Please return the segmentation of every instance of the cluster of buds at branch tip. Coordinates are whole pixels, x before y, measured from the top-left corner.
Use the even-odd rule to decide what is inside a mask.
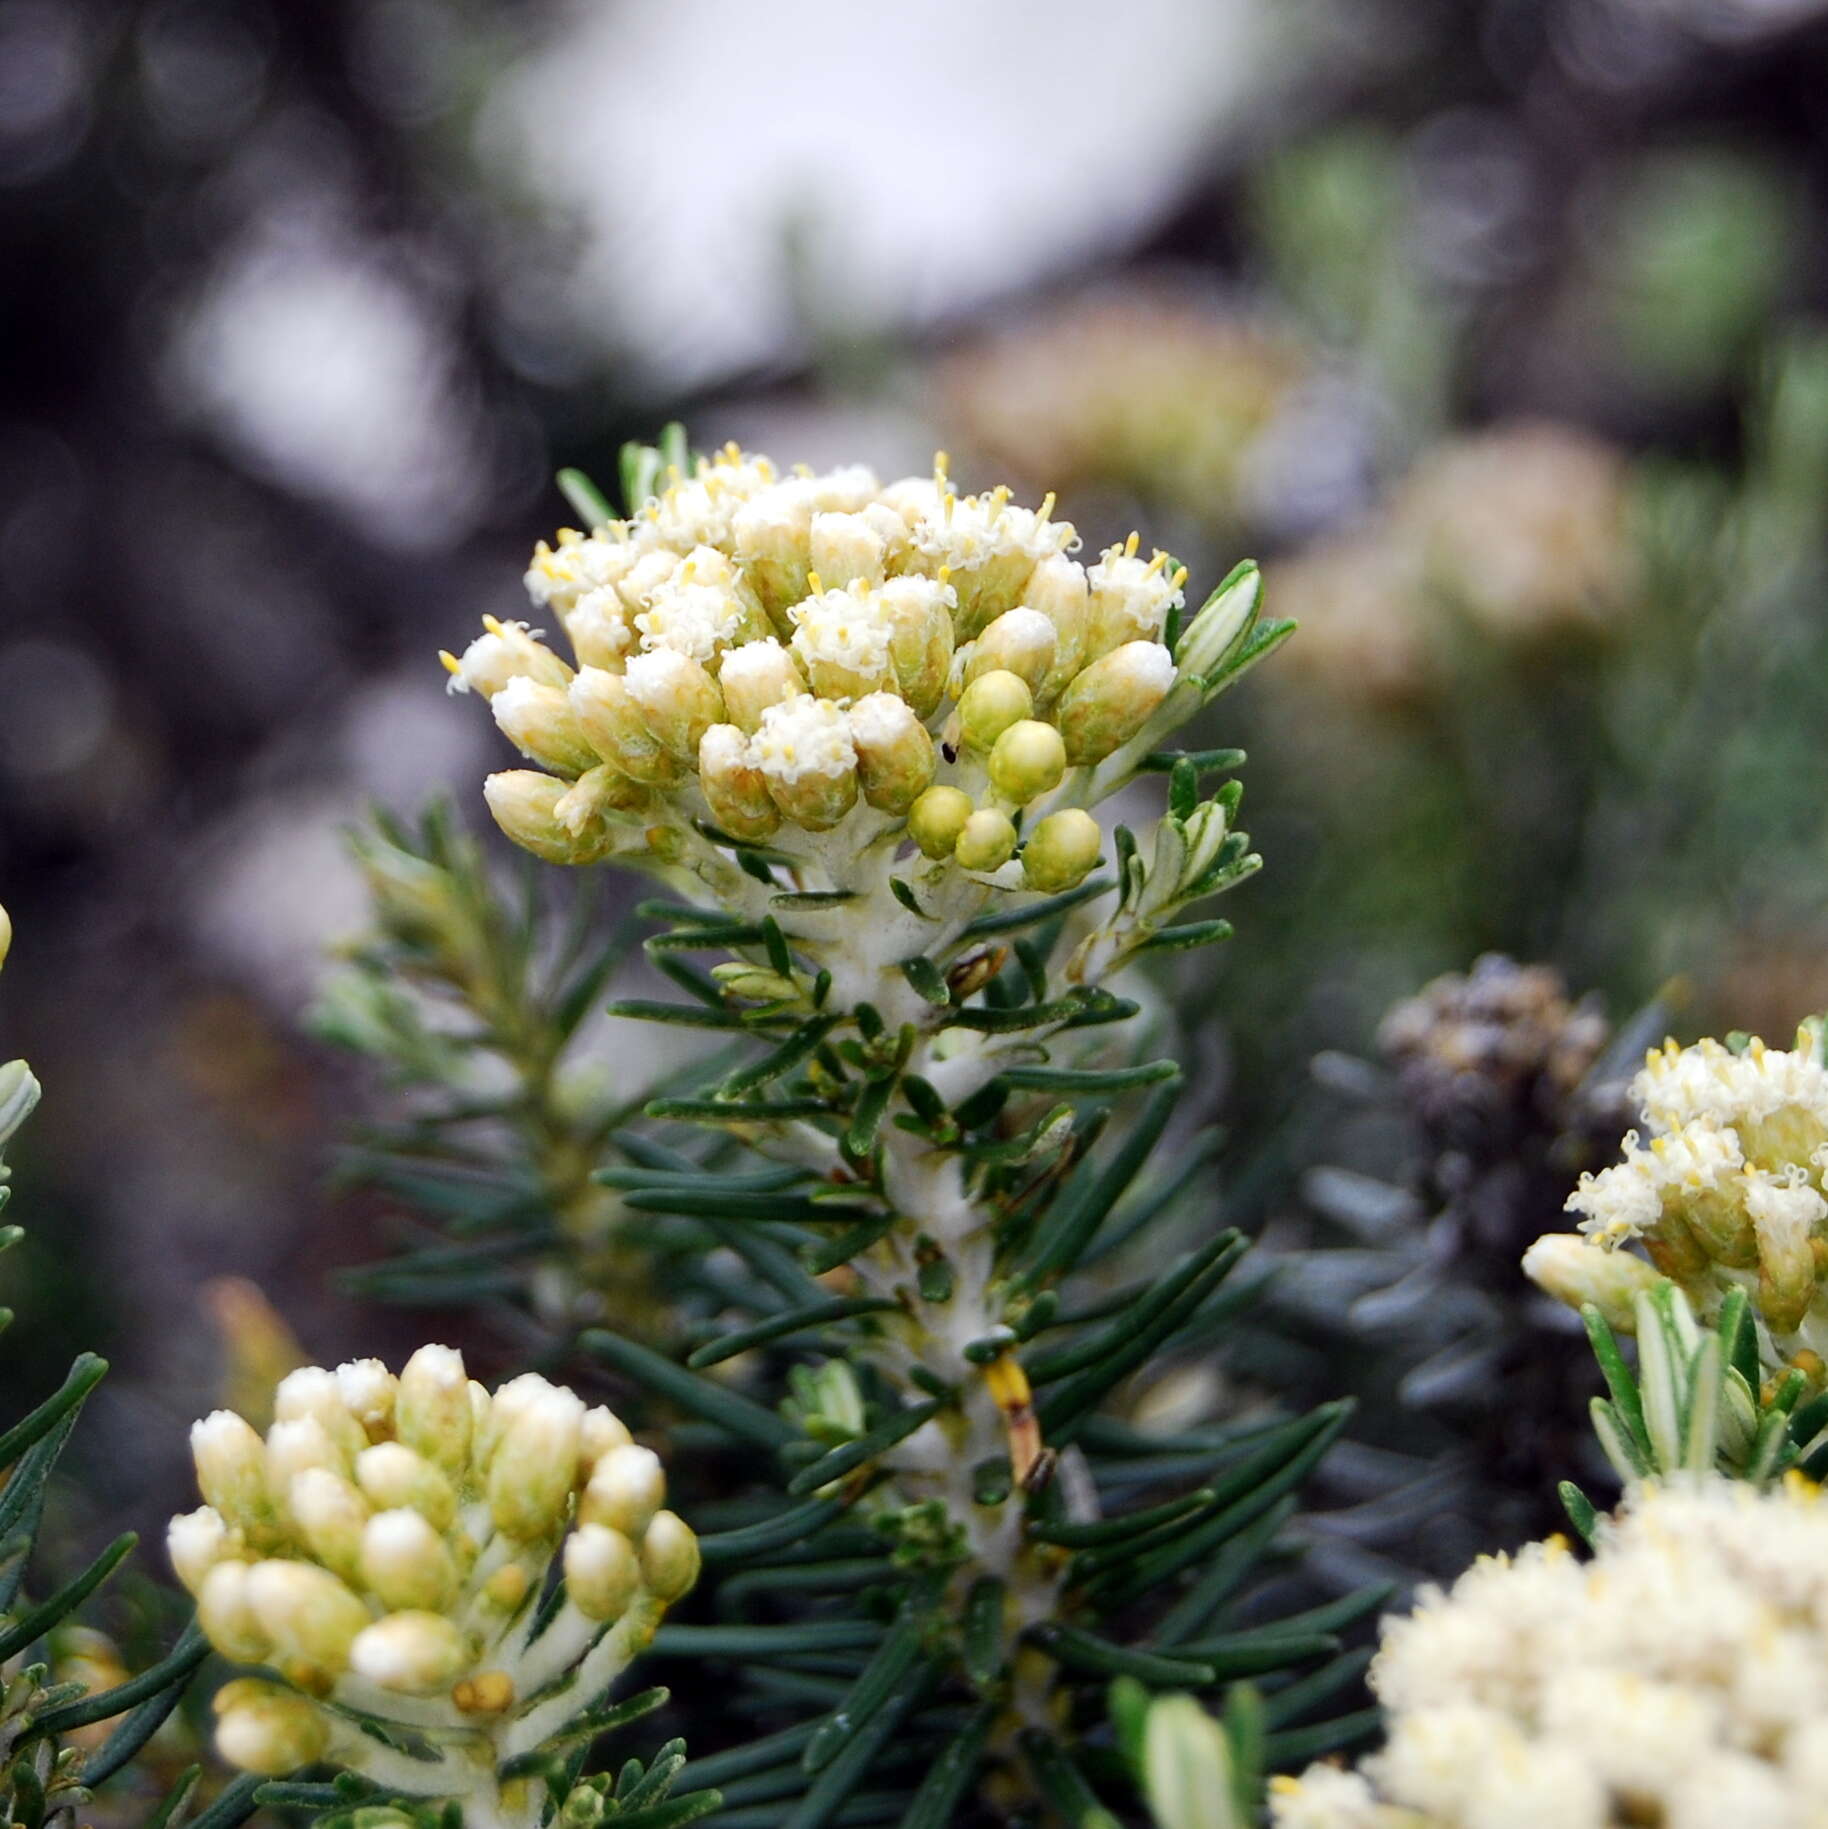
[[[543,1747],[599,1699],[698,1576],[696,1537],[665,1505],[661,1463],[611,1412],[531,1374],[489,1392],[468,1378],[455,1350],[428,1345],[396,1377],[374,1359],[292,1372],[279,1385],[265,1438],[235,1413],[220,1410],[193,1426],[192,1446],[204,1507],[171,1520],[167,1546],[178,1577],[197,1599],[199,1624],[219,1652],[265,1673],[229,1684],[217,1699],[219,1750],[237,1766],[273,1776],[325,1758],[419,1796],[495,1798],[503,1768]],[[435,1759],[403,1759],[354,1725],[363,1720],[410,1729],[438,1750]],[[565,1602],[546,1618],[539,1605],[555,1556],[563,1562]]]

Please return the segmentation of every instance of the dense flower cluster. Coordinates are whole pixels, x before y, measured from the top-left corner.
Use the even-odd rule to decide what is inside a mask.
[[[1828,1336],[1828,1312],[1819,1301],[1828,1234],[1824,1176],[1828,1171],[1828,1076],[1815,1027],[1806,1024],[1793,1051],[1770,1049],[1754,1038],[1736,1050],[1709,1038],[1683,1049],[1672,1042],[1651,1052],[1631,1091],[1649,1136],[1628,1132],[1621,1163],[1584,1177],[1567,1204],[1592,1244],[1614,1248],[1640,1242],[1657,1268],[1681,1286],[1705,1316],[1733,1282],[1744,1284],[1781,1352],[1818,1351]]]
[[[1413,1616],[1388,1623],[1370,1681],[1391,1716],[1388,1745],[1353,1772],[1325,1765],[1271,1785],[1274,1829],[1625,1829],[1626,1825],[1711,1829],[1734,1822],[1766,1829],[1818,1829],[1828,1788],[1828,1512],[1814,1487],[1794,1476],[1782,1489],[1760,1493],[1740,1483],[1709,1478],[1641,1488],[1628,1509],[1602,1529],[1595,1560],[1583,1563],[1560,1541],[1530,1546],[1515,1558],[1483,1558],[1447,1593],[1427,1591]]]
[[[296,1370],[279,1384],[265,1439],[235,1412],[218,1411],[194,1425],[191,1442],[205,1507],[173,1519],[167,1544],[176,1573],[197,1599],[200,1626],[225,1657],[272,1673],[236,1679],[217,1694],[218,1747],[234,1765],[274,1775],[326,1757],[413,1794],[494,1798],[500,1764],[539,1748],[593,1703],[651,1637],[667,1607],[694,1584],[699,1560],[694,1533],[662,1505],[666,1487],[660,1463],[612,1413],[530,1373],[490,1393],[469,1378],[455,1350],[428,1345],[395,1377],[377,1360]],[[354,1724],[362,1717],[412,1730],[435,1749],[425,1760],[396,1752]],[[547,1621],[538,1606],[554,1554],[562,1553],[566,1601]]]
[[[486,786],[491,811],[514,840],[553,862],[582,863],[657,849],[691,821],[746,844],[839,832],[832,845],[845,850],[903,830],[925,856],[1008,887],[1060,890],[1079,883],[1098,859],[1102,836],[1070,780],[1146,734],[1179,677],[1171,642],[1186,575],[1162,553],[1141,557],[1134,536],[1087,567],[1070,556],[1079,541],[1071,525],[1012,502],[1006,489],[962,496],[938,461],[934,475],[883,486],[864,468],[790,476],[731,447],[680,476],[630,518],[541,545],[526,580],[534,602],[562,624],[576,667],[523,625],[493,621],[461,657],[444,656],[455,687],[485,695],[499,727],[538,769],[497,773]]]

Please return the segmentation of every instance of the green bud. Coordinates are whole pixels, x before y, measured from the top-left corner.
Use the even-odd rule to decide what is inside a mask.
[[[1024,718],[1006,728],[993,744],[988,764],[989,779],[997,792],[1019,806],[1053,790],[1065,776],[1066,752],[1064,740],[1054,724]]]
[[[329,1725],[321,1710],[307,1697],[275,1685],[242,1680],[224,1686],[214,1702],[217,1711],[216,1748],[225,1761],[236,1768],[265,1777],[281,1777],[322,1758],[329,1744]]]
[[[1002,614],[989,624],[973,645],[965,676],[972,681],[986,672],[999,670],[1014,673],[1035,693],[1039,694],[1055,663],[1058,642],[1054,625],[1046,615],[1032,608],[1018,607]]]
[[[585,735],[564,687],[539,683],[522,675],[508,682],[490,700],[490,710],[503,734],[532,762],[564,774],[577,775],[597,766],[600,758]]]
[[[971,797],[956,787],[935,786],[926,790],[911,807],[908,818],[908,833],[924,856],[936,861],[950,858],[974,809]]]
[[[559,812],[559,803],[566,798],[570,784],[560,778],[527,770],[495,772],[484,781],[484,798],[498,826],[515,844],[550,863],[574,866],[599,861],[608,851],[609,835],[598,821],[582,832],[574,832]]]
[[[471,1660],[469,1651],[455,1622],[440,1614],[424,1611],[399,1611],[369,1625],[357,1636],[350,1649],[349,1664],[356,1674],[379,1687],[395,1693],[426,1696],[446,1690]]]
[[[1032,717],[1033,696],[1027,684],[1018,674],[999,669],[982,673],[967,686],[958,701],[957,714],[965,741],[978,750],[988,750],[1005,730],[1017,722]]]
[[[1065,738],[1068,760],[1076,766],[1099,762],[1139,733],[1165,697],[1175,677],[1174,663],[1166,648],[1154,642],[1132,641],[1119,646],[1081,671],[1068,686],[1057,707],[1056,718]]]
[[[414,1353],[400,1373],[396,1403],[396,1429],[399,1441],[451,1478],[460,1481],[469,1463],[473,1421],[471,1393],[461,1353],[446,1346],[426,1345]]]
[[[995,809],[983,808],[972,813],[960,834],[954,852],[955,861],[964,869],[976,872],[991,872],[999,868],[1013,856],[1017,842],[1016,827],[1007,815]]]
[[[772,1002],[799,996],[799,986],[790,978],[766,968],[739,961],[731,961],[713,967],[711,975],[723,990],[732,995],[756,1001]]]
[[[1096,820],[1081,808],[1065,808],[1040,821],[1029,836],[1021,852],[1026,886],[1045,893],[1057,893],[1077,886],[1098,862],[1104,837]]]
[[[630,658],[623,679],[647,726],[667,754],[677,762],[695,761],[704,732],[725,717],[723,698],[714,679],[702,664],[685,654],[668,649],[656,649]]]
[[[679,764],[651,728],[631,692],[625,675],[587,667],[570,684],[568,699],[582,732],[595,751],[631,780],[650,785],[669,785],[679,779]]]
[[[737,839],[764,840],[779,828],[780,816],[763,772],[749,761],[749,740],[736,723],[713,724],[703,735],[698,754],[700,784],[714,824]]]
[[[646,1585],[661,1602],[670,1605],[691,1590],[697,1579],[701,1565],[701,1555],[695,1534],[674,1512],[662,1511],[655,1516],[649,1526],[642,1546],[641,1563]]]
[[[618,1618],[625,1612],[642,1584],[642,1563],[634,1545],[624,1533],[600,1523],[584,1523],[565,1541],[563,1565],[569,1599],[589,1619],[607,1622]]]
[[[851,736],[856,751],[863,798],[874,808],[897,815],[905,814],[930,785],[935,767],[935,751],[931,736],[904,699],[893,693],[879,692],[865,696],[852,706],[849,715]]]

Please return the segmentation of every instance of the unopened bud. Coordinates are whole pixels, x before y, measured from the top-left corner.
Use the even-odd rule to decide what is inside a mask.
[[[1084,566],[1060,553],[1039,560],[1024,589],[1023,605],[1047,617],[1056,635],[1054,655],[1047,677],[1036,690],[1039,701],[1050,704],[1083,665],[1090,620],[1090,593]]]
[[[805,695],[768,707],[750,747],[750,760],[764,774],[770,793],[784,817],[807,830],[824,831],[837,824],[854,805],[858,795],[857,756],[844,712],[828,700]]]
[[[571,784],[557,777],[526,770],[496,772],[485,779],[484,796],[490,812],[503,833],[517,845],[549,863],[576,866],[597,862],[608,852],[608,836],[600,825],[576,833],[558,809]]]
[[[400,1374],[396,1404],[396,1431],[401,1442],[453,1479],[460,1479],[469,1461],[472,1425],[472,1407],[469,1384],[460,1352],[446,1346],[426,1345],[414,1353]]]
[[[713,967],[711,975],[723,990],[733,996],[764,1002],[773,1002],[797,997],[801,990],[792,978],[763,967],[739,961],[733,961]]]
[[[1605,1249],[1574,1233],[1556,1233],[1539,1237],[1524,1254],[1521,1265],[1526,1275],[1542,1290],[1576,1310],[1591,1302],[1615,1331],[1636,1332],[1635,1304],[1638,1294],[1653,1290],[1662,1279],[1653,1266],[1627,1251]]]
[[[540,684],[563,687],[571,676],[571,669],[559,656],[531,635],[525,624],[484,617],[485,634],[472,642],[459,660],[446,654],[442,659],[458,691],[477,691],[490,700],[513,679],[526,677]]]
[[[814,510],[813,494],[797,476],[760,490],[737,510],[731,520],[735,554],[771,612],[778,615],[804,595],[809,559],[810,524]]]
[[[339,1576],[353,1581],[359,1573],[364,1530],[370,1520],[370,1504],[355,1487],[338,1473],[322,1466],[305,1468],[290,1485],[287,1508],[310,1553]]]
[[[1057,707],[1056,720],[1066,740],[1068,760],[1075,765],[1096,764],[1140,732],[1167,694],[1175,678],[1175,665],[1166,648],[1154,642],[1133,641],[1123,644],[1082,670],[1068,686]]]
[[[563,1520],[571,1497],[578,1463],[583,1404],[573,1393],[560,1387],[551,1387],[513,1419],[490,1462],[487,1485],[490,1513],[498,1529],[509,1536],[523,1541],[541,1538],[553,1532]]]
[[[313,1563],[287,1559],[271,1559],[255,1563],[247,1574],[246,1595],[254,1617],[283,1658],[332,1676],[347,1666],[350,1645],[371,1620],[367,1607],[334,1573]]]
[[[1142,1754],[1144,1786],[1152,1816],[1161,1829],[1242,1829],[1243,1819],[1234,1805],[1235,1786],[1230,1744],[1223,1727],[1191,1695],[1173,1694],[1153,1701],[1145,1719]]]
[[[586,1617],[596,1621],[610,1621],[623,1615],[642,1583],[642,1560],[629,1538],[617,1529],[598,1523],[588,1522],[581,1525],[565,1542],[563,1562],[568,1598]]]
[[[719,674],[719,685],[723,694],[726,716],[745,736],[754,734],[767,707],[807,692],[806,683],[792,656],[773,636],[733,649],[724,655]]]
[[[700,784],[714,824],[734,838],[753,841],[769,837],[780,825],[780,812],[770,794],[766,777],[750,760],[750,742],[736,723],[712,724],[701,740],[698,756]]]
[[[633,1539],[639,1539],[665,1499],[665,1477],[659,1458],[650,1450],[633,1444],[610,1450],[597,1462],[579,1505],[580,1521],[605,1525]]]
[[[230,1658],[240,1662],[253,1663],[264,1661],[272,1649],[271,1641],[255,1615],[251,1602],[249,1583],[252,1564],[233,1558],[216,1562],[204,1576],[197,1593],[199,1625],[213,1646]]]
[[[614,586],[588,590],[563,617],[565,631],[580,665],[620,671],[635,639],[626,608]]]
[[[12,943],[13,933],[13,923],[4,905],[0,905],[0,967],[3,967]]]
[[[388,1610],[443,1611],[455,1596],[459,1576],[443,1535],[414,1509],[396,1509],[379,1513],[368,1520],[360,1542],[360,1569],[363,1582]]]
[[[954,852],[955,861],[966,870],[983,873],[997,870],[1013,856],[1017,842],[1016,828],[1007,815],[995,809],[983,808],[973,812],[961,831]]]
[[[220,1409],[192,1425],[190,1443],[202,1498],[229,1524],[246,1530],[258,1526],[269,1514],[265,1445],[258,1433],[237,1413]]]
[[[908,813],[908,833],[925,857],[937,861],[951,857],[959,838],[975,809],[971,797],[956,787],[940,785],[929,788],[918,799]]]
[[[1064,808],[1037,823],[1023,847],[1022,859],[1025,881],[1029,888],[1048,893],[1060,892],[1077,886],[1098,862],[1104,838],[1097,821],[1081,808]]]
[[[627,688],[654,737],[675,761],[695,760],[705,731],[724,718],[724,704],[716,682],[704,666],[690,656],[668,649],[656,649],[630,659],[624,677]]]
[[[4,1145],[36,1107],[40,1094],[40,1085],[24,1060],[14,1060],[0,1066],[0,1147]]]
[[[889,579],[877,593],[878,608],[887,626],[890,656],[897,687],[919,718],[929,717],[942,701],[949,681],[955,635],[951,612],[956,596],[947,584],[915,575]]]
[[[897,815],[905,814],[932,781],[936,756],[931,736],[906,701],[894,693],[880,692],[865,696],[852,707],[849,716],[863,796],[872,807]]]
[[[371,1447],[358,1456],[355,1466],[356,1481],[362,1492],[378,1510],[409,1508],[419,1513],[438,1531],[448,1530],[456,1517],[457,1497],[450,1480],[433,1464],[402,1442],[385,1442]]]
[[[372,1439],[390,1429],[398,1381],[380,1359],[367,1358],[343,1363],[334,1369],[338,1388],[344,1406]]]
[[[499,729],[528,759],[546,768],[570,775],[578,775],[598,765],[600,758],[586,736],[564,687],[542,684],[521,676],[505,684],[494,696],[489,705]]]
[[[167,1552],[173,1570],[182,1584],[193,1597],[197,1596],[204,1580],[214,1565],[232,1555],[235,1537],[214,1508],[204,1506],[195,1511],[172,1517],[167,1529]]]
[[[1017,674],[1035,695],[1040,693],[1054,666],[1058,643],[1054,624],[1045,614],[1032,608],[1019,607],[1003,613],[987,626],[975,643],[965,672],[969,681],[988,671],[1001,670]]]
[[[1003,670],[992,670],[980,674],[967,686],[958,701],[957,713],[965,740],[976,749],[989,750],[1004,730],[1033,714],[1033,697],[1027,683],[1016,674]]]
[[[810,524],[810,570],[831,586],[843,587],[854,580],[875,581],[882,577],[889,547],[882,534],[864,514],[815,513]]]
[[[571,683],[568,700],[588,741],[602,757],[630,780],[650,785],[669,785],[680,777],[678,763],[649,726],[623,675],[586,667]]]
[[[428,1696],[447,1689],[469,1661],[469,1650],[457,1625],[442,1614],[420,1611],[402,1611],[365,1626],[349,1647],[349,1667],[358,1675],[381,1688],[400,1694]]]
[[[1057,787],[1066,771],[1066,752],[1063,737],[1053,724],[1026,718],[1009,726],[996,740],[987,763],[990,781],[997,792],[1020,807]]]
[[[642,1547],[641,1564],[646,1586],[663,1603],[670,1605],[689,1591],[697,1580],[701,1565],[701,1554],[695,1534],[674,1512],[661,1511],[651,1520]]]
[[[580,1429],[580,1481],[586,1480],[599,1459],[611,1449],[627,1445],[632,1438],[626,1424],[607,1406],[595,1405],[586,1410]]]
[[[217,1699],[216,1748],[226,1762],[239,1769],[265,1777],[280,1777],[321,1759],[329,1744],[329,1726],[321,1710],[307,1697],[275,1685],[243,1680],[225,1686]]]
[[[314,1416],[296,1416],[275,1422],[266,1439],[267,1478],[270,1501],[280,1510],[286,1507],[295,1477],[311,1467],[341,1474],[349,1465],[348,1456],[334,1443],[321,1422]]]

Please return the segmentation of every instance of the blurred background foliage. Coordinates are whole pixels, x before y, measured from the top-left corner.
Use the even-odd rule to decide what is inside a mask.
[[[1247,748],[1252,831],[1270,866],[1232,910],[1238,941],[1162,978],[1161,1016],[1198,1072],[1190,1118],[1228,1132],[1213,1220],[1246,1224],[1284,1260],[1276,1306],[1235,1365],[1195,1366],[1157,1404],[1183,1420],[1248,1394],[1402,1390],[1409,1418],[1335,1460],[1331,1535],[1341,1558],[1458,1565],[1470,1539],[1532,1531],[1540,1457],[1497,1413],[1455,1413],[1454,1355],[1476,1334],[1501,1355],[1541,1324],[1513,1263],[1609,1134],[1610,1025],[1747,1028],[1778,1036],[1828,996],[1819,732],[1828,713],[1827,6],[1801,0],[1132,0],[1119,32],[1098,0],[860,8],[829,0],[694,4],[13,0],[0,11],[0,216],[8,377],[0,407],[0,888],[19,929],[0,1025],[51,1095],[18,1153],[29,1242],[0,1265],[18,1322],[7,1401],[47,1387],[75,1329],[116,1363],[83,1432],[97,1514],[167,1507],[182,1483],[182,1425],[252,1366],[399,1348],[419,1327],[386,1308],[385,1242],[424,1233],[423,1192],[356,1175],[326,1195],[324,1162],[376,1098],[415,1111],[411,1071],[384,1090],[358,1057],[440,1050],[437,1021],[330,992],[307,1029],[326,945],[375,966],[367,899],[387,861],[342,837],[365,799],[410,816],[442,788],[477,822],[485,736],[445,708],[434,655],[488,610],[512,614],[528,546],[566,514],[547,477],[564,462],[610,477],[619,443],[681,416],[704,447],[732,437],[780,458],[918,471],[944,446],[959,477],[1055,489],[1094,547],[1137,525],[1212,583],[1246,551],[1265,560],[1272,610],[1304,625],[1207,734]],[[480,1065],[541,1088],[537,1122],[498,1145],[504,1183],[582,1212],[578,1156],[668,1071],[648,1032],[593,1018]],[[1493,950],[1560,972],[1554,981],[1493,965],[1378,1032],[1391,1005]],[[527,1343],[468,1314],[447,1319],[484,1364]],[[421,957],[416,984],[432,1005],[479,994]],[[612,930],[628,890],[606,880],[583,919]],[[1445,1454],[1466,1474],[1448,1507],[1424,1476]],[[576,984],[557,965],[535,992],[550,1016]],[[1393,1356],[1392,1316],[1440,1319]]]

